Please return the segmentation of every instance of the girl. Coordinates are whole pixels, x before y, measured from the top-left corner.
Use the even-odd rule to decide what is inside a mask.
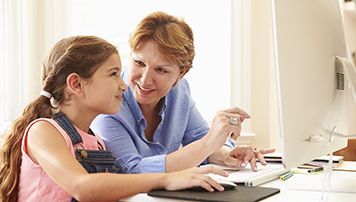
[[[219,190],[223,190],[222,186],[204,174],[213,173],[227,176],[226,172],[211,168],[196,168],[168,174],[142,174],[132,175],[101,173],[95,172],[117,172],[119,168],[115,166],[115,159],[107,152],[101,139],[92,133],[89,126],[94,118],[100,113],[113,114],[118,112],[126,86],[120,77],[121,63],[117,49],[111,44],[100,38],[91,36],[78,36],[63,39],[55,45],[43,66],[43,89],[39,97],[26,107],[22,115],[14,124],[6,138],[0,154],[0,201],[68,201],[74,196],[73,200],[88,201],[100,201],[115,200],[141,192],[146,192],[152,189],[163,188],[170,190],[182,189],[194,186],[201,186],[208,190],[213,192],[213,187]]]

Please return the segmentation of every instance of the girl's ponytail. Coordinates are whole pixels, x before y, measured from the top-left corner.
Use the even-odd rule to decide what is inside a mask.
[[[52,109],[50,101],[47,97],[40,96],[25,108],[21,117],[16,120],[15,121],[7,135],[5,137],[4,143],[0,151],[0,201],[6,202],[9,201],[17,201],[18,193],[18,187],[20,175],[20,169],[22,154],[21,150],[22,140],[27,126],[34,120],[44,117],[52,117]]]

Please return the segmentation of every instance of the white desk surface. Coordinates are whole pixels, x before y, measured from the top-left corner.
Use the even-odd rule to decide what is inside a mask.
[[[280,202],[285,201],[292,202],[296,201],[311,202],[316,202],[321,201],[322,191],[321,193],[321,188],[324,176],[324,173],[319,173],[317,174],[295,174],[290,178],[285,181],[281,181],[280,179],[277,179],[268,183],[261,185],[263,187],[272,187],[280,189],[280,193],[263,200],[261,202]],[[324,194],[327,198],[328,202],[352,202],[356,201],[356,172],[337,171],[333,171],[331,177],[331,184],[329,192]],[[173,202],[182,202],[183,200],[153,197],[148,196],[145,192],[122,200],[131,202],[134,201],[157,202],[162,202],[166,201]],[[351,162],[352,166],[356,166],[356,162]]]

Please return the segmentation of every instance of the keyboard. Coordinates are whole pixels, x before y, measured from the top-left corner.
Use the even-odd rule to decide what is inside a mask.
[[[285,169],[282,164],[277,163],[279,164],[270,163],[265,166],[264,166],[259,163],[257,163],[257,172],[252,171],[249,165],[244,168],[234,168],[213,164],[208,164],[210,165],[221,168],[225,170],[229,171],[230,175],[227,177],[225,177],[213,174],[209,174],[209,176],[216,180],[218,180],[222,178],[226,180],[228,180],[237,184],[243,184],[247,186],[256,186],[272,180],[276,179],[283,174],[289,171],[289,169]]]

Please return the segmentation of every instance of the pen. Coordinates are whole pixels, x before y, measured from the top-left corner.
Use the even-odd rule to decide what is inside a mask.
[[[313,173],[318,172],[323,170],[323,167],[316,167],[314,168],[310,169],[306,172],[310,173]]]
[[[293,176],[294,173],[291,171],[289,172],[288,172],[280,176],[279,178],[284,181],[288,179]]]
[[[299,166],[296,168],[301,169],[305,169],[307,173],[315,173],[323,170],[323,167],[306,166],[302,165],[304,166]]]

